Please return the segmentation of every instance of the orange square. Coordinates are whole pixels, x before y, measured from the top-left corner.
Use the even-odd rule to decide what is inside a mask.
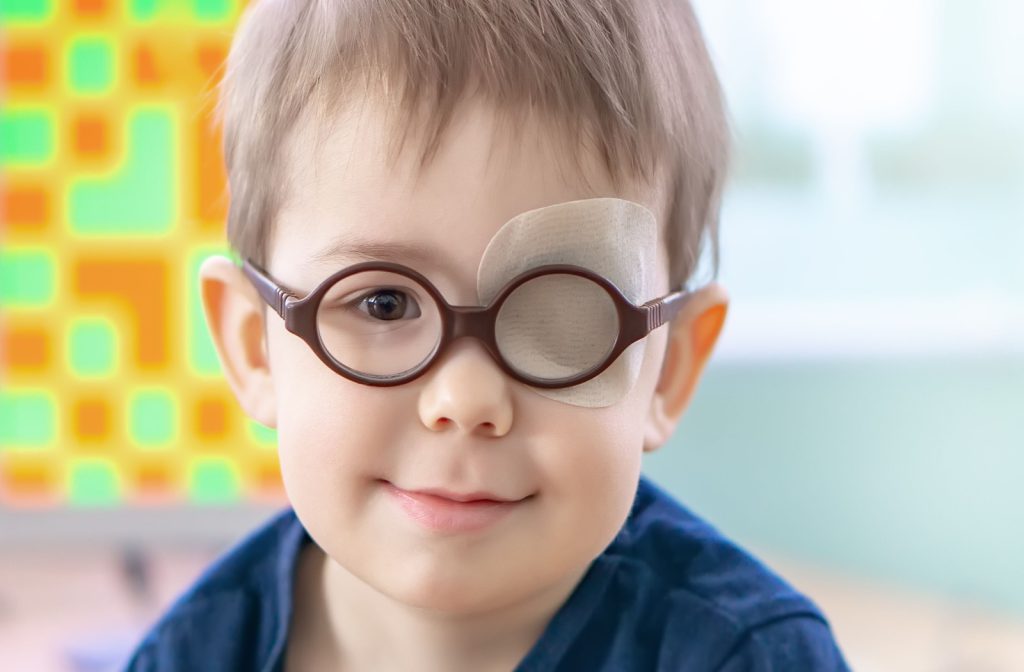
[[[74,409],[74,426],[78,438],[95,440],[106,438],[110,432],[110,410],[108,404],[102,400],[89,399],[76,402]]]
[[[75,12],[78,16],[89,17],[99,17],[105,15],[108,9],[106,0],[75,0],[74,5]]]
[[[47,54],[40,46],[15,46],[7,49],[4,55],[4,64],[7,82],[11,85],[38,85],[46,82],[48,70]]]
[[[3,193],[1,220],[13,227],[34,229],[42,227],[49,218],[49,204],[46,190],[38,187],[11,187]]]
[[[108,138],[107,125],[104,119],[98,116],[90,115],[82,115],[76,119],[74,130],[74,147],[77,154],[84,155],[94,155],[106,153],[108,146]]]
[[[215,75],[225,60],[227,55],[227,47],[223,44],[204,44],[199,47],[197,53],[197,59],[201,70],[206,77],[211,77]]]
[[[283,491],[283,485],[279,465],[266,465],[260,468],[258,479],[258,488],[265,491]]]
[[[157,63],[156,57],[153,52],[148,46],[143,44],[136,47],[134,51],[134,69],[135,81],[140,84],[157,84],[161,82],[163,78]]]
[[[173,479],[167,468],[157,465],[145,465],[138,468],[135,475],[136,488],[144,494],[152,494],[165,492],[171,489]]]
[[[199,401],[196,406],[196,426],[199,434],[208,437],[216,437],[223,436],[227,430],[227,408],[223,399],[211,397],[207,397]]]
[[[56,475],[51,465],[40,463],[17,463],[11,460],[6,465],[4,470],[0,470],[0,476],[3,476],[3,483],[13,502],[23,498],[33,498],[56,494]]]
[[[36,371],[48,365],[50,360],[50,348],[49,335],[45,330],[31,327],[13,328],[4,335],[2,353],[3,367],[12,371]]]

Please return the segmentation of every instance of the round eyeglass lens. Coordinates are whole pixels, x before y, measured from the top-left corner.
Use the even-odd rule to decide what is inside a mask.
[[[414,369],[433,354],[442,337],[442,320],[440,310],[432,295],[415,280],[402,274],[384,271],[364,271],[344,277],[331,286],[319,304],[317,315],[317,325],[322,346],[339,364],[368,377],[392,378]]]
[[[499,310],[495,327],[496,340],[502,355],[511,367],[528,376],[552,381],[574,377],[600,366],[613,348],[619,333],[619,318],[613,299],[602,286],[581,276],[571,274],[557,273],[538,276],[517,287],[506,299]]]

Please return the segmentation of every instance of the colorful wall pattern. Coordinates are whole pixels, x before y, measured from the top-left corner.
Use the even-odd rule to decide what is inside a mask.
[[[219,133],[212,126],[213,92],[243,3],[229,0],[4,0],[0,7],[2,26],[3,109],[0,113],[0,391],[0,504],[22,506],[220,503],[282,496],[273,432],[245,418],[222,378],[198,301],[196,270],[203,257],[225,251],[226,192]]]

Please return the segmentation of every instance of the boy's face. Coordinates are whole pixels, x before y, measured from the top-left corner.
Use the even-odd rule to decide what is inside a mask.
[[[367,387],[330,371],[299,338],[287,332],[278,316],[267,310],[266,382],[252,383],[239,395],[250,414],[277,428],[283,481],[296,514],[319,546],[344,569],[378,591],[409,605],[465,614],[511,605],[527,597],[568,590],[614,537],[628,514],[639,478],[642,452],[667,438],[650,424],[668,327],[649,334],[640,378],[623,400],[609,407],[587,408],[554,401],[507,377],[477,341],[461,338],[423,377],[396,387]],[[370,106],[339,116],[317,141],[310,126],[299,125],[286,151],[290,190],[278,218],[265,267],[280,282],[304,295],[332,272],[366,258],[326,252],[340,246],[362,244],[413,246],[423,252],[389,258],[426,274],[452,305],[477,305],[476,274],[483,251],[500,226],[517,214],[543,206],[597,196],[616,196],[641,203],[662,218],[666,195],[659,188],[616,191],[594,157],[587,157],[593,189],[587,189],[566,162],[563,176],[551,151],[557,145],[537,126],[515,140],[521,151],[512,153],[499,137],[492,150],[491,116],[483,106],[471,106],[453,124],[436,159],[416,181],[412,151],[404,155],[398,170],[385,166],[385,134],[381,109]],[[503,517],[472,531],[440,531],[421,524],[401,506],[392,486],[406,490],[441,489],[457,493],[484,491],[515,501]],[[658,271],[660,294],[668,292],[664,256]]]

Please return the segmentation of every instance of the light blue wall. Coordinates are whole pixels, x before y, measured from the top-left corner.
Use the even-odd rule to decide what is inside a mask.
[[[980,358],[942,360],[745,363],[711,363],[691,406],[669,444],[648,457],[644,471],[734,539],[845,570],[1024,613],[1024,359]]]
[[[737,540],[842,569],[1024,613],[1024,87],[1022,83],[1024,3],[1014,0],[864,0],[694,0],[729,102],[736,133],[736,161],[723,209],[721,281],[733,300],[722,338],[695,399],[672,442],[647,462],[647,472]]]

